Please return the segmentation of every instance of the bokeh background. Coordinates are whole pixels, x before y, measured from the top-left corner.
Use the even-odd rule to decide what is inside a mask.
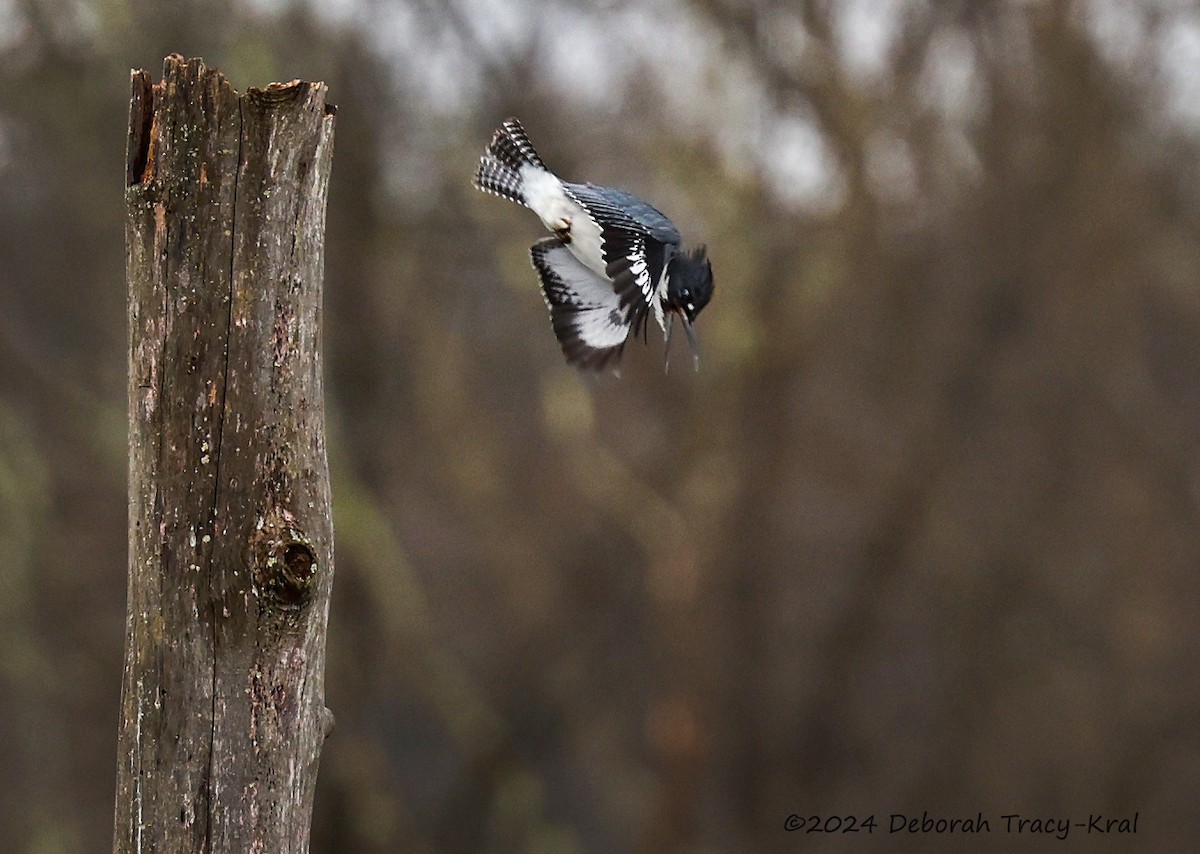
[[[126,574],[126,451],[123,161],[130,67],[158,70],[167,52],[203,57],[241,88],[296,78],[325,80],[339,109],[328,223],[325,320],[337,552],[327,683],[338,725],[322,756],[312,843],[315,852],[759,852],[810,850],[1019,850],[998,816],[1140,816],[1137,837],[1075,840],[1070,850],[1192,851],[1200,830],[1200,10],[1172,0],[823,0],[506,0],[0,1],[0,789],[0,850],[44,854],[103,851],[110,845]],[[681,357],[664,377],[659,342],[628,347],[621,379],[580,376],[562,363],[526,254],[541,227],[528,212],[473,190],[468,179],[494,126],[518,114],[549,164],[566,177],[630,188],[670,213],[688,237],[710,244],[719,289],[697,325],[705,353],[699,374]],[[992,836],[968,840],[886,834],[890,814],[992,817]],[[789,814],[877,816],[874,837],[788,835]]]

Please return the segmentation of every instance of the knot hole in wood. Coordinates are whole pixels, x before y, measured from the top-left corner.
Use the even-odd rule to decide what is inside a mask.
[[[256,581],[261,595],[265,597],[265,603],[283,612],[293,613],[302,611],[313,598],[317,588],[316,577],[320,567],[315,546],[285,510],[270,513],[255,536],[257,557]]]
[[[283,550],[281,574],[285,587],[299,594],[309,589],[311,579],[315,573],[316,559],[310,547],[306,543],[294,542],[286,545]]]

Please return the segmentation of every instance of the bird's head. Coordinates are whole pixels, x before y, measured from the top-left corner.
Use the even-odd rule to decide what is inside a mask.
[[[712,267],[703,245],[693,250],[675,254],[671,261],[664,307],[666,311],[679,313],[686,321],[690,325],[711,299],[714,289]]]
[[[698,369],[699,347],[691,324],[711,299],[714,289],[712,267],[703,245],[693,250],[675,254],[671,260],[666,293],[662,304],[666,321],[666,349],[664,360],[669,359],[670,334],[674,317],[678,313],[688,339],[695,365]]]

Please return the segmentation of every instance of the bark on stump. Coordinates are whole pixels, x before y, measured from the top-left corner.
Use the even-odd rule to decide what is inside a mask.
[[[129,590],[114,839],[115,852],[307,851],[319,752],[332,720],[324,705],[325,634],[333,570],[332,529],[321,379],[321,300],[325,211],[334,123],[324,84],[295,81],[241,94],[200,60],[171,56],[157,85],[144,70],[133,72],[127,159],[127,268],[129,295]]]

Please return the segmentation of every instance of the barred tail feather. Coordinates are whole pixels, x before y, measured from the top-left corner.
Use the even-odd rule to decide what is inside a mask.
[[[522,190],[522,179],[517,172],[486,154],[481,159],[474,178],[474,183],[477,188],[521,204],[526,204]]]
[[[546,168],[521,124],[514,116],[505,120],[493,136],[487,150],[489,155],[518,172],[523,165],[532,165],[542,169]]]
[[[475,185],[480,189],[522,204],[527,204],[523,192],[521,170],[523,166],[532,166],[545,170],[545,166],[516,117],[504,121],[493,137],[481,159],[474,178]]]

